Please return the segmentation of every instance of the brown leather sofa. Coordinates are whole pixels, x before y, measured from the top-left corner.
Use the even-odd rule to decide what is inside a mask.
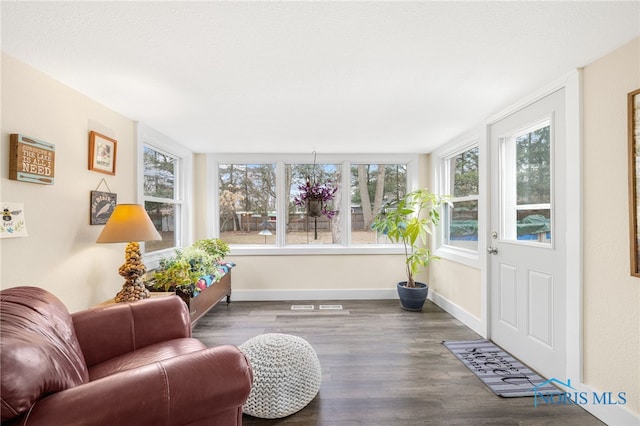
[[[71,314],[57,297],[38,287],[16,287],[0,291],[1,425],[137,425],[242,425],[242,404],[249,396],[253,377],[248,359],[233,345],[208,348],[200,341],[191,337],[190,316],[185,304],[179,297],[152,298],[132,303],[121,303],[91,309]]]

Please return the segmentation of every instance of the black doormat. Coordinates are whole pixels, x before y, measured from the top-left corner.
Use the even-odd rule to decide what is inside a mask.
[[[444,345],[488,386],[493,392],[502,397],[517,397],[534,396],[534,393],[558,392],[560,390],[534,372],[512,356],[488,340],[481,339],[466,341],[443,341]]]

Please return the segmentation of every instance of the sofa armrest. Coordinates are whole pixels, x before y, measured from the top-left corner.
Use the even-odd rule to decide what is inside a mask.
[[[236,346],[224,345],[173,358],[135,369],[122,372],[48,396],[35,404],[28,414],[9,424],[40,425],[50,425],[52,420],[61,425],[111,425],[124,424],[147,425],[174,425],[191,424],[224,425],[235,424],[241,413],[241,407],[249,395],[252,383],[252,373],[250,365],[244,354]]]
[[[89,309],[72,314],[75,331],[86,362],[89,367],[112,358],[155,343],[178,338],[191,337],[191,322],[188,308],[178,296],[167,296],[147,299],[131,303],[120,303]]]

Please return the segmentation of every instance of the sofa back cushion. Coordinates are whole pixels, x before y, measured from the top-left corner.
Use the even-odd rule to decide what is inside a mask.
[[[0,326],[1,416],[2,423],[27,411],[36,401],[45,396],[88,382],[88,371],[72,324],[71,315],[59,299],[45,290],[37,287],[15,287],[0,291]]]

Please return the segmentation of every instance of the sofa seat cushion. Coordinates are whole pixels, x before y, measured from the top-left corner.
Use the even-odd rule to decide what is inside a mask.
[[[200,341],[193,338],[179,338],[147,346],[95,365],[89,368],[89,372],[90,380],[93,381],[119,372],[136,368],[156,362],[205,349],[207,347]]]

